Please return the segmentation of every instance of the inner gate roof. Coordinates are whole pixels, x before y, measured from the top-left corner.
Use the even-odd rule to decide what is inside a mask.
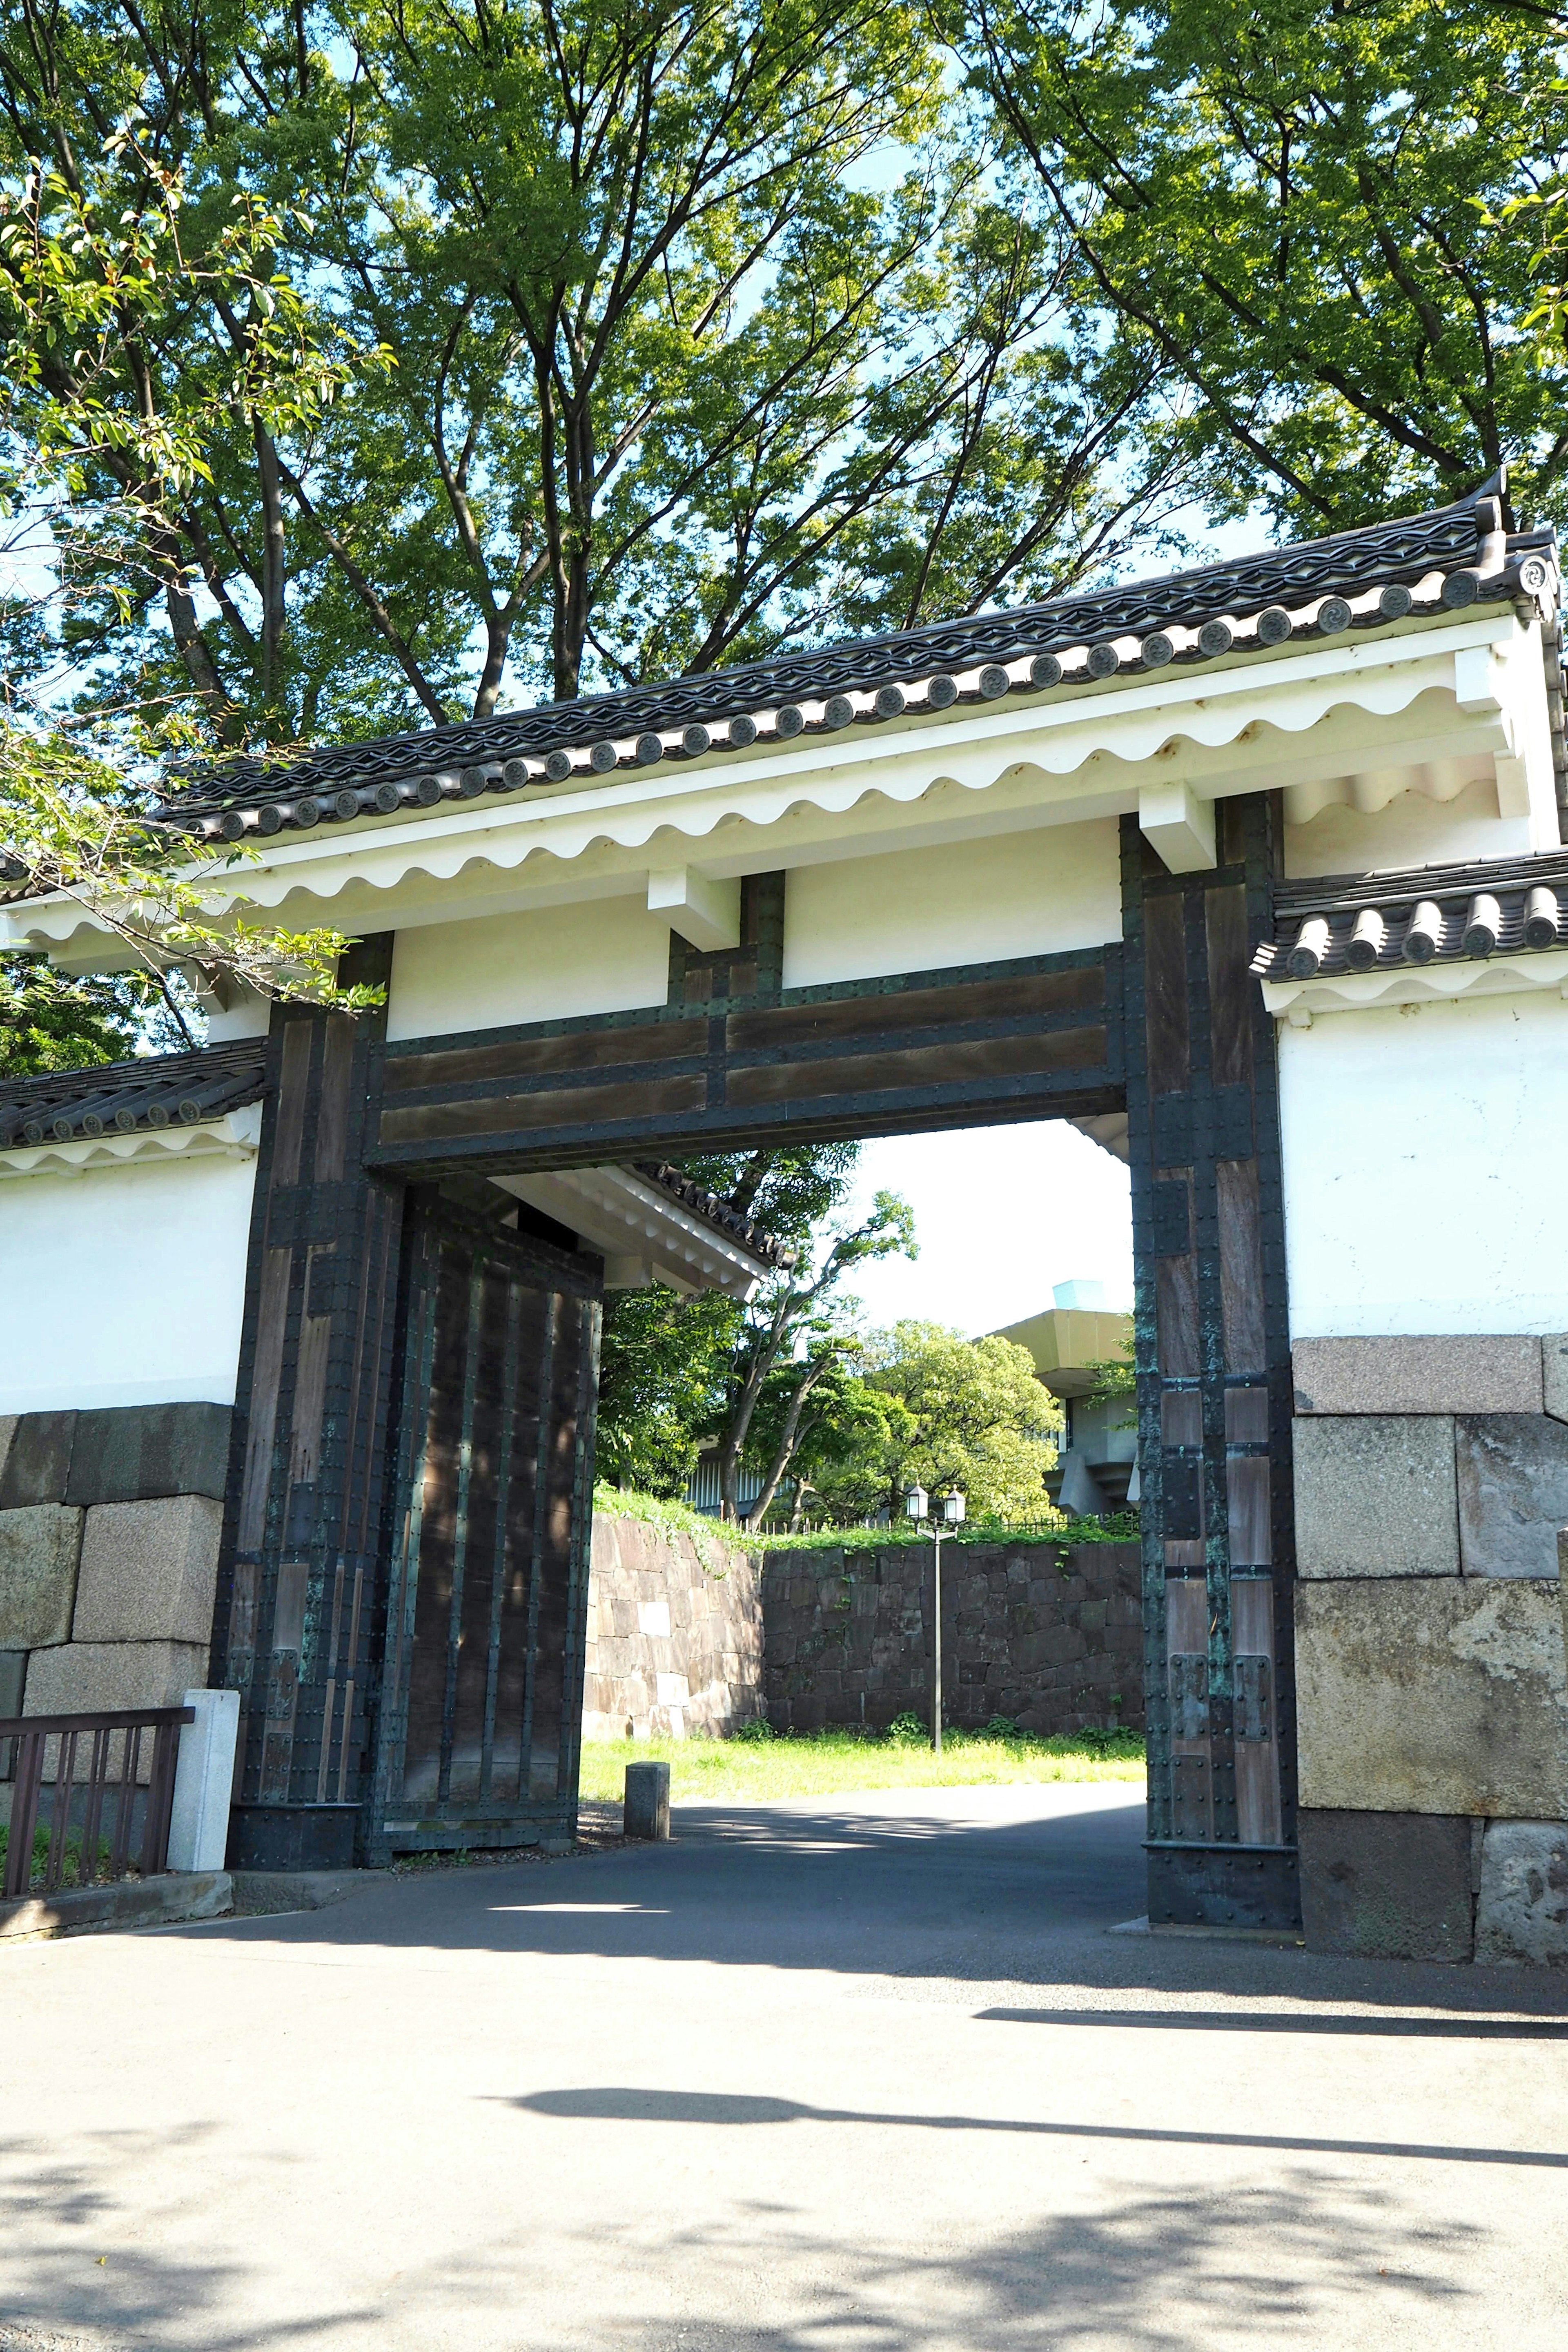
[[[1271,653],[1293,641],[1328,640],[1424,615],[1457,615],[1472,604],[1547,597],[1555,591],[1555,534],[1549,530],[1506,533],[1494,485],[1467,499],[1426,513],[1089,594],[990,613],[593,698],[310,752],[295,761],[236,760],[197,773],[163,805],[166,818],[208,839],[246,840],[489,795],[511,795],[678,762],[1024,698],[1040,700],[1119,677]],[[1547,648],[1557,767],[1563,772],[1561,682],[1555,631]]]

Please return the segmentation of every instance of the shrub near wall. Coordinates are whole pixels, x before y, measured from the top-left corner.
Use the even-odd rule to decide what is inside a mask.
[[[1112,1726],[1143,1729],[1140,1554],[1136,1543],[952,1544],[943,1547],[944,1717],[956,1727],[973,1728],[1001,1715],[1044,1737]],[[906,1543],[877,1549],[770,1551],[763,1561],[763,1685],[769,1717],[777,1731],[857,1724],[881,1730],[906,1709],[924,1715],[930,1706],[931,1546]]]

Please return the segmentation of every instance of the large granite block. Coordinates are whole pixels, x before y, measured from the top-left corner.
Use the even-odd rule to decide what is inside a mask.
[[[1500,1822],[1489,1823],[1484,1840],[1476,1925],[1476,1959],[1505,1965],[1526,1963],[1568,1969],[1568,1822]]]
[[[25,1703],[26,1715],[163,1707],[183,1705],[185,1688],[206,1685],[207,1645],[163,1640],[99,1643],[76,1642],[34,1654],[29,1661]]]
[[[1321,1338],[1297,1340],[1291,1349],[1297,1412],[1301,1414],[1408,1414],[1538,1412],[1542,1410],[1542,1342],[1535,1336],[1441,1336]]]
[[[1568,1334],[1548,1335],[1540,1341],[1542,1353],[1543,1410],[1557,1420],[1568,1421]]]
[[[223,1505],[205,1496],[183,1496],[159,1500],[100,1505],[86,1511],[73,1633],[78,1642],[130,1642],[159,1639],[204,1643],[210,1641]]]
[[[17,1416],[0,1475],[0,1511],[66,1499],[77,1414],[70,1411],[26,1413]]]
[[[1294,1425],[1296,1527],[1299,1572],[1302,1577],[1355,1578],[1457,1576],[1460,1570],[1453,1419],[1446,1415],[1299,1417]]]
[[[1481,1852],[1481,1891],[1477,1906],[1477,1958],[1503,1968],[1527,1964],[1546,1969],[1568,1969],[1568,1823],[1562,1821],[1489,1821]]]
[[[1303,1807],[1518,1819],[1568,1818],[1568,1688],[1557,1580],[1441,1579],[1302,1582],[1296,1587],[1296,1655],[1300,1801]]]
[[[1458,1420],[1456,1423],[1456,1457],[1462,1569],[1466,1575],[1545,1578],[1557,1573],[1557,1530],[1568,1523],[1568,1425],[1540,1414],[1502,1414]]]
[[[1302,1920],[1308,1948],[1315,1952],[1349,1957],[1464,1962],[1472,1958],[1471,1822],[1467,1817],[1426,1813],[1302,1809],[1298,1815]]]
[[[226,1477],[232,1412],[228,1406],[208,1402],[184,1402],[85,1411],[78,1414],[66,1500],[84,1507],[184,1495],[223,1499]]]
[[[77,1587],[83,1514],[55,1504],[42,1504],[0,1511],[0,1649],[32,1650],[65,1643],[69,1637]]]
[[[207,1644],[152,1641],[92,1643],[77,1642],[35,1653],[29,1660],[24,1709],[26,1716],[115,1711],[182,1706],[186,1688],[205,1686],[208,1659]],[[143,1735],[138,1778],[145,1782],[150,1773],[152,1738]],[[121,1769],[122,1734],[110,1740],[110,1772]],[[54,1777],[58,1743],[52,1739],[46,1746],[45,1778]]]

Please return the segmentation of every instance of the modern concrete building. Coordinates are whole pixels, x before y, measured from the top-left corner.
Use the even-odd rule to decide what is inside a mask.
[[[1057,1470],[1047,1483],[1062,1508],[1089,1517],[1116,1509],[1136,1498],[1136,1415],[1133,1400],[1094,1398],[1099,1365],[1131,1360],[1131,1313],[1111,1309],[1102,1281],[1076,1278],[1053,1286],[1051,1307],[1003,1328],[995,1335],[1027,1348],[1042,1384],[1063,1402],[1066,1416]]]

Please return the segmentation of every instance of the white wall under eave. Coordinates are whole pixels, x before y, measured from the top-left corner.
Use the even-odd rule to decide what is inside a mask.
[[[1009,960],[1096,946],[1121,937],[1118,824],[1112,817],[791,868],[785,893],[784,986],[790,988]]]
[[[1563,1172],[1568,1164],[1568,1004],[1556,996],[1500,996],[1319,1014],[1308,1028],[1279,1028],[1279,1066],[1288,1276],[1291,1337],[1554,1332],[1568,1329],[1568,1222],[1563,1213]]]
[[[256,1160],[212,1154],[71,1172],[51,1171],[5,1181],[0,1196],[0,1413],[190,1402],[232,1403],[235,1399]]]
[[[1522,857],[1532,853],[1531,825],[1529,816],[1500,817],[1496,782],[1489,777],[1470,782],[1450,801],[1438,802],[1414,789],[1401,793],[1381,809],[1365,814],[1343,803],[1327,806],[1307,824],[1285,826],[1285,866],[1288,878],[1405,869],[1424,865]]]
[[[622,897],[403,929],[396,934],[389,995],[388,1034],[395,1041],[661,1005],[668,994],[669,925],[648,913],[641,898]]]

